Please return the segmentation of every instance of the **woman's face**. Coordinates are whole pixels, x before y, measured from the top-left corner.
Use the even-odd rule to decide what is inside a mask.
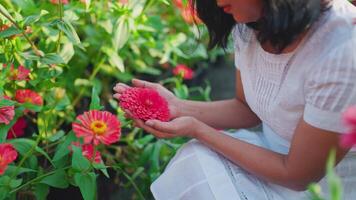
[[[236,22],[240,23],[244,23],[255,22],[259,20],[261,16],[263,4],[262,0],[217,0],[217,3],[219,7],[223,8],[223,9],[226,13],[231,14],[234,18]]]

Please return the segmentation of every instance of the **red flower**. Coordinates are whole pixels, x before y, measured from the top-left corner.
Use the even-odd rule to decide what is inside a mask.
[[[85,144],[81,146],[82,145],[78,142],[72,142],[72,145],[79,147],[82,149],[82,155],[88,159],[90,161],[92,161],[94,156],[94,146],[90,144]],[[99,163],[101,163],[102,159],[101,155],[99,151],[96,151],[95,154],[94,162]],[[72,151],[71,145],[69,148]]]
[[[177,8],[182,9],[183,7],[183,5],[182,0],[173,0],[173,2]]]
[[[15,106],[2,106],[4,107],[0,107],[0,125],[1,123],[8,124],[9,124],[12,119],[13,119],[15,114],[14,107]],[[5,96],[2,98],[6,99],[10,99],[9,97]],[[1,96],[0,98],[1,100]]]
[[[8,132],[7,137],[7,139],[11,139],[20,137],[24,135],[24,130],[27,126],[26,120],[22,117],[21,119],[20,117]]]
[[[194,71],[187,66],[183,64],[180,64],[176,66],[173,70],[173,74],[177,76],[182,76],[184,80],[185,79],[188,80],[192,79],[194,75]]]
[[[26,68],[25,67],[20,65],[16,70],[13,65],[11,65],[10,70],[10,80],[19,80],[17,81],[25,80],[29,80],[28,75],[29,77],[30,71],[30,70]]]
[[[130,111],[134,118],[141,119],[145,121],[151,119],[157,119],[163,121],[167,121],[170,119],[170,115],[167,101],[162,97],[161,97],[157,91],[152,89],[146,88],[130,88],[125,90],[122,94],[120,98],[120,107],[126,110]]]
[[[97,163],[101,163],[102,160],[100,152],[98,151],[95,152],[95,159],[94,156],[94,146],[90,144],[86,144],[88,145],[83,145],[82,148],[82,152],[83,156],[87,158],[91,162],[94,157],[94,161]]]
[[[11,26],[4,24],[1,26],[0,27],[0,32],[4,31],[10,28],[12,26],[10,25]],[[18,34],[14,34],[16,35],[13,35],[7,38],[12,39],[16,38],[16,36],[20,35]]]
[[[9,164],[15,160],[16,160],[18,154],[17,153],[17,152],[11,144],[3,143],[4,144],[0,144],[0,175],[4,174],[4,173],[7,168],[8,164]]]
[[[49,1],[53,4],[59,4],[60,0],[51,0]],[[61,0],[61,3],[64,4],[68,4],[69,2],[69,0]]]
[[[30,103],[35,105],[39,105],[39,106],[43,105],[43,100],[41,96],[37,93],[31,90],[27,89],[20,89],[22,90],[17,90],[15,94],[15,98],[17,102],[22,103]]]
[[[197,12],[192,3],[194,3],[190,0],[189,0],[187,4],[185,6],[182,2],[182,0],[175,0],[173,1],[176,6],[181,12],[181,14],[184,20],[189,24],[193,24],[194,22],[198,24],[201,24],[202,22],[198,16],[197,17]]]
[[[98,145],[100,142],[107,145],[117,142],[119,139],[121,134],[120,121],[112,114],[106,111],[92,110],[88,112],[84,112],[84,114],[80,115],[76,118],[77,122],[72,123],[73,130],[77,137],[84,137],[84,143],[87,144],[91,143],[93,141],[93,145]]]

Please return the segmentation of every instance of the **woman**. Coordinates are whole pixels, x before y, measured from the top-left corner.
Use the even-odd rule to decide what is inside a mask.
[[[348,107],[356,103],[356,29],[353,20],[356,16],[356,8],[346,0],[323,1],[314,0],[194,0],[200,18],[208,28],[210,35],[210,47],[220,46],[225,47],[229,36],[232,32],[235,44],[236,84],[236,99],[213,102],[199,102],[180,100],[160,85],[139,80],[132,80],[135,87],[149,87],[157,90],[168,100],[173,117],[169,123],[151,120],[145,122],[135,119],[136,125],[160,138],[168,138],[185,136],[195,138],[180,149],[162,174],[151,186],[151,190],[156,200],[181,199],[203,200],[256,199],[308,199],[307,186],[312,182],[319,182],[326,193],[327,185],[324,177],[326,161],[331,149],[336,149],[337,171],[344,184],[344,199],[356,199],[356,152],[338,147],[340,133],[344,132],[343,125],[340,121],[341,113]],[[115,88],[116,92],[115,97],[119,99],[122,91],[129,86],[119,83]],[[259,125],[263,126],[263,132],[254,132],[244,129]],[[240,129],[236,132],[223,134],[215,129]]]

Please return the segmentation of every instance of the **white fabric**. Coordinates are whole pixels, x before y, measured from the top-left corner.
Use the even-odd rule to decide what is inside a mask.
[[[170,162],[165,171],[151,186],[152,193],[156,200],[266,200],[306,200],[310,200],[309,192],[297,192],[259,179],[252,175],[215,152],[196,140],[192,140],[181,148]],[[264,132],[253,132],[243,129],[231,134],[231,136],[258,146],[268,149],[274,150],[281,153],[289,151],[287,147],[282,144],[287,141],[270,131],[269,127],[264,127]],[[355,176],[356,166],[356,153],[350,153],[342,160],[343,164],[337,166],[335,170],[342,179],[345,200],[355,199],[356,195],[356,180]],[[326,195],[328,191],[325,177],[320,183]]]
[[[334,5],[330,10],[322,14],[319,20],[313,25],[311,33],[305,38],[302,44],[292,53],[278,55],[264,52],[251,29],[244,28],[242,37],[238,29],[234,30],[236,52],[235,57],[236,66],[240,70],[246,99],[251,109],[275,132],[290,142],[298,122],[302,118],[308,123],[319,128],[340,133],[344,133],[344,126],[341,121],[341,113],[348,107],[356,104],[356,27],[353,23],[353,19],[356,18],[356,8],[345,0],[334,0]],[[289,61],[290,65],[286,66]]]
[[[344,132],[343,125],[341,121],[341,113],[348,107],[356,103],[356,29],[352,22],[356,15],[356,8],[345,0],[334,0],[333,7],[322,15],[318,21],[313,25],[309,34],[294,52],[280,55],[271,54],[263,50],[252,31],[245,27],[240,31],[236,28],[233,33],[236,51],[235,58],[236,66],[240,70],[247,103],[263,122],[263,132],[255,133],[244,130],[237,131],[232,136],[253,144],[284,154],[288,153],[291,141],[298,122],[302,119],[313,126],[323,129],[340,133]],[[183,147],[171,161],[165,171],[151,186],[151,190],[156,200],[228,200],[233,199],[254,200],[267,199],[271,200],[298,199],[308,198],[307,192],[296,192],[283,187],[262,181],[232,163],[200,143],[194,140]],[[350,152],[339,164],[336,169],[341,177],[344,184],[344,199],[356,199],[356,159],[355,152]],[[325,191],[326,188],[325,177],[320,183]]]

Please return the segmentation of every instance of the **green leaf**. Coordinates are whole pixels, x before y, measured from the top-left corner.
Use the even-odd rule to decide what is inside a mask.
[[[73,153],[72,161],[72,165],[73,169],[77,170],[78,171],[85,171],[89,169],[90,167],[90,162],[82,155],[82,151],[79,147],[72,145]]]
[[[329,185],[329,189],[330,195],[332,200],[341,200],[342,198],[342,186],[341,179],[336,175],[334,170],[336,155],[336,151],[334,150],[332,150],[329,156],[329,158],[327,162],[327,180]]]
[[[61,56],[66,64],[71,60],[75,53],[73,46],[73,44],[71,43],[65,43],[62,48],[61,53],[60,51],[60,56]]]
[[[96,177],[95,173],[92,172],[90,173],[85,174],[81,173],[76,173],[74,176],[75,182],[79,187],[81,192],[84,199],[85,200],[92,200],[96,199],[96,189],[97,191],[96,184]]]
[[[141,149],[142,148],[150,142],[155,138],[153,135],[147,135],[143,137],[136,140],[135,140],[134,144],[136,147]]]
[[[0,32],[0,38],[7,38],[14,35],[21,34],[22,32],[22,31],[13,26],[9,27],[9,28],[5,30]]]
[[[64,170],[59,170],[53,174],[42,179],[40,183],[46,184],[53,187],[58,188],[64,189],[68,187],[69,185],[69,184],[65,177],[66,177],[66,174]]]
[[[14,101],[13,101],[6,99],[5,100],[4,98],[0,100],[0,108],[7,106],[13,106],[17,103]]]
[[[57,23],[57,27],[62,31],[63,31],[70,41],[75,45],[80,46],[78,47],[83,48],[81,44],[80,38],[79,37],[76,31],[73,26],[69,21],[65,20],[66,21],[58,21]]]
[[[33,147],[34,150],[36,146],[36,142],[32,140],[23,138],[19,138],[15,139],[9,140],[9,143],[13,145],[15,149],[19,152],[20,155],[24,155],[29,152]]]
[[[6,199],[7,196],[9,192],[9,190],[12,188],[8,187],[0,187],[0,200]],[[11,177],[3,175],[1,176],[0,177],[0,185],[8,186],[8,185],[10,178]]]
[[[9,165],[6,171],[7,174],[13,174],[15,171],[20,170],[18,171],[18,175],[19,175],[23,173],[31,172],[34,173],[38,171],[32,169],[20,167],[21,168],[17,167],[19,166]]]
[[[308,191],[309,191],[311,195],[311,199],[309,200],[323,200],[323,198],[321,194],[322,190],[321,192],[321,188],[320,185],[313,183],[312,185],[311,183],[308,187]]]
[[[35,141],[29,139],[23,138],[16,138],[18,139],[13,139],[8,142],[13,145],[16,150],[22,155],[24,155],[31,151],[32,149],[46,157],[47,160],[50,161],[51,164],[54,165],[53,161],[51,159],[45,151],[37,145]]]
[[[108,56],[108,59],[110,64],[117,67],[121,72],[124,72],[125,70],[124,63],[122,59],[118,54],[117,52],[110,48],[104,48],[102,49],[104,53]]]
[[[62,138],[65,134],[66,133],[62,130],[59,131],[47,139],[51,142],[54,142]]]
[[[12,179],[10,182],[10,187],[13,188],[19,187],[22,183],[23,180],[21,179]]]
[[[0,9],[2,12],[13,20],[13,19],[9,12],[8,13],[8,9],[6,9],[0,2]],[[2,18],[6,18],[4,17],[3,17],[0,13],[0,19]]]
[[[90,110],[100,110],[104,107],[100,105],[100,99],[99,95],[100,91],[100,82],[98,81],[94,81],[92,91],[91,101],[90,106]]]
[[[110,177],[107,171],[107,166],[105,166],[103,162],[99,163],[93,163],[93,167],[96,169],[100,170],[107,178],[111,178]]]
[[[113,37],[113,45],[114,49],[116,52],[122,48],[125,45],[129,38],[130,34],[129,26],[126,15],[119,18],[115,24],[114,28]]]
[[[50,54],[46,54],[44,57],[43,56],[40,60],[41,63],[46,64],[61,64],[65,63],[61,56],[57,54],[53,53],[48,53]]]
[[[24,23],[25,26],[30,25],[31,25],[36,22],[40,20],[41,17],[48,14],[49,12],[46,10],[42,10],[41,9],[40,14],[34,15],[29,16],[25,18]]]
[[[41,111],[43,106],[37,105],[30,103],[25,103],[20,106],[22,106],[27,109],[35,112],[39,112]]]
[[[9,188],[7,187],[0,187],[0,200],[2,200],[6,199],[7,196],[9,192]]]
[[[57,147],[56,152],[53,158],[53,161],[57,161],[59,160],[70,153],[70,151],[68,147],[72,144],[71,143],[77,139],[73,132],[72,131],[68,133],[64,141]]]
[[[38,200],[46,200],[47,198],[48,193],[49,195],[49,186],[45,184],[36,184],[35,192],[36,198]]]

